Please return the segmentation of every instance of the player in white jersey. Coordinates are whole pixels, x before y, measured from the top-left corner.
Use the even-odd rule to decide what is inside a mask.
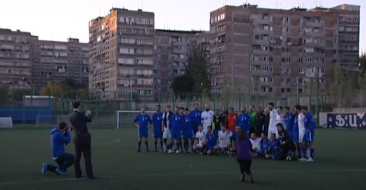
[[[219,144],[215,146],[215,151],[221,151],[222,155],[223,154],[229,153],[229,151],[231,147],[231,138],[233,134],[230,130],[227,130],[226,126],[221,126],[221,130],[218,132]]]
[[[203,130],[203,127],[200,125],[198,128],[198,130],[195,135],[195,141],[193,147],[194,151],[198,151],[199,150],[202,154],[203,149],[201,148],[203,148],[205,144],[205,140],[206,134]]]
[[[271,134],[275,134],[275,135],[278,139],[278,134],[276,126],[276,120],[277,112],[274,108],[274,104],[273,102],[269,102],[268,104],[268,108],[270,111],[270,118],[268,130],[268,137],[272,136],[271,135]]]
[[[277,106],[276,112],[277,110],[276,120],[276,124],[278,123],[282,123],[280,124],[285,125],[283,111],[283,107],[281,106]]]
[[[214,114],[214,113],[211,109],[210,111],[210,106],[207,104],[205,104],[205,112],[204,110],[201,114],[202,123],[203,127],[203,130],[206,134],[207,132],[207,128],[212,125],[212,121]]]
[[[166,152],[169,148],[167,144],[167,139],[170,138],[169,125],[171,115],[173,115],[174,114],[170,111],[170,107],[168,104],[165,108],[165,112],[163,113],[162,120],[163,139],[164,150],[162,151]]]
[[[251,138],[249,139],[251,142],[253,151],[252,154],[256,156],[260,156],[258,154],[262,153],[261,152],[261,138],[258,137],[254,134],[256,133],[251,133]]]
[[[304,114],[300,112],[299,116],[298,114],[298,119],[299,135],[299,143],[300,145],[303,141],[303,138],[305,134],[305,126],[304,119],[305,121],[305,116]]]

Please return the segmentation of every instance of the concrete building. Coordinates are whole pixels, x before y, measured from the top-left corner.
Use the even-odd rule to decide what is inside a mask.
[[[302,83],[310,82],[317,78],[324,84],[325,70],[335,63],[343,56],[356,56],[352,52],[358,51],[358,43],[354,41],[350,42],[343,39],[358,39],[359,17],[359,7],[354,7],[344,10],[350,5],[344,5],[321,11],[309,10],[298,8],[287,10],[282,10],[259,8],[255,5],[245,4],[241,6],[225,6],[210,13],[210,31],[213,36],[210,42],[212,86],[212,92],[249,92],[287,94],[295,94],[304,92]],[[355,33],[350,37],[342,37],[346,29]]]
[[[39,55],[39,60],[34,60],[33,65],[32,73],[33,79],[33,84],[35,88],[41,88],[49,82],[59,82],[64,81],[68,78],[72,79],[76,82],[87,86],[88,82],[88,66],[89,48],[87,43],[80,43],[78,39],[73,38],[69,38],[67,42],[54,41],[50,41],[40,40],[37,44],[38,47],[33,50],[35,54]]]
[[[165,94],[171,90],[171,85],[174,78],[178,76],[186,74],[186,68],[188,61],[188,57],[190,53],[192,48],[198,45],[203,45],[208,47],[209,33],[202,31],[186,31],[168,30],[164,30],[156,29],[154,36],[154,56],[155,68],[154,72],[155,76],[155,89],[163,94]]]
[[[107,16],[103,17],[99,17],[89,22],[89,35],[90,59],[89,66],[91,70],[89,77],[89,91],[102,91],[106,97],[114,97],[114,92],[117,92],[117,98],[125,97],[132,92],[137,94],[151,96],[154,92],[154,63],[153,59],[154,45],[154,13],[149,12],[145,12],[141,10],[134,11],[130,10],[113,8]]]
[[[38,41],[38,37],[34,36],[27,32],[18,31],[12,31],[8,29],[0,29],[0,84],[9,86],[10,88],[17,89],[28,89],[32,87],[32,77],[31,73],[32,67],[32,62],[35,57],[32,51],[33,45]]]

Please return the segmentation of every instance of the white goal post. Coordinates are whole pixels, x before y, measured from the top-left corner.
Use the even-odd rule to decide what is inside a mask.
[[[119,111],[116,111],[116,128],[119,129],[122,124],[124,126],[122,127],[129,126],[133,126],[133,121],[137,115],[141,113],[141,111],[132,111],[123,110]],[[145,111],[146,114],[150,115],[151,119],[152,119],[153,114],[157,111]]]

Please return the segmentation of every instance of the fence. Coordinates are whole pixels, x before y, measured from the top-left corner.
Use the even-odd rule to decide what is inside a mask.
[[[94,119],[90,126],[95,126],[116,127],[116,111],[121,110],[139,110],[142,106],[149,110],[155,110],[156,105],[176,107],[175,106],[192,108],[194,103],[198,103],[202,108],[204,104],[210,104],[211,109],[219,109],[224,106],[227,107],[232,107],[236,110],[251,105],[266,107],[268,102],[273,102],[277,105],[293,107],[296,104],[307,105],[312,113],[316,116],[320,112],[330,112],[333,108],[330,99],[327,95],[300,95],[292,94],[280,95],[246,94],[242,93],[232,94],[225,94],[213,93],[208,95],[191,93],[180,93],[179,95],[172,93],[158,93],[154,95],[138,95],[136,94],[121,96],[119,92],[109,92],[107,96],[104,92],[91,93],[78,91],[72,91],[64,92],[62,97],[54,97],[50,94],[47,96],[40,96],[35,90],[23,91],[21,93],[17,91],[11,91],[6,99],[0,100],[0,115],[11,112],[14,114],[14,110],[16,110],[15,122],[15,126],[19,125],[36,126],[47,120],[54,120],[51,124],[55,124],[61,120],[67,120],[67,116],[72,109],[72,102],[76,99],[80,101],[82,110],[88,109],[92,111]],[[41,111],[47,107],[49,110]]]

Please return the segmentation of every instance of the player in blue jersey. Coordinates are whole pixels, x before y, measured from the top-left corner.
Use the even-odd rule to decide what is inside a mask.
[[[175,140],[176,148],[176,153],[179,153],[181,148],[181,136],[183,133],[183,123],[184,117],[183,113],[184,109],[182,106],[180,109],[179,107],[179,111],[177,114],[173,114],[170,119],[169,126],[170,124],[169,128],[171,136],[171,142],[170,149],[168,152],[168,153],[172,153],[173,152],[173,148],[174,142]]]
[[[274,133],[270,135],[269,143],[269,147],[268,147],[266,156],[264,157],[275,160],[279,159],[280,153],[280,141],[276,138],[276,134]]]
[[[184,149],[186,153],[188,152],[189,144],[191,145],[191,153],[193,153],[194,138],[193,127],[193,122],[191,118],[189,113],[189,109],[187,108],[186,107],[184,113],[185,115],[183,121],[183,133],[184,145]]]
[[[150,116],[145,113],[145,108],[141,108],[141,113],[135,117],[134,122],[135,125],[138,129],[138,148],[137,152],[141,152],[141,140],[144,139],[146,148],[146,151],[149,152],[148,143],[148,136],[149,130],[148,132],[149,123],[151,126],[152,122]]]
[[[212,126],[208,126],[208,130],[206,135],[205,152],[208,155],[212,155],[214,153],[215,147],[217,143],[217,137],[213,130],[212,131]]]
[[[157,152],[157,141],[160,140],[160,149],[162,152],[163,148],[163,139],[162,141],[163,134],[163,130],[162,123],[163,113],[160,112],[161,106],[159,105],[156,106],[156,111],[153,115],[152,120],[153,124],[153,128],[154,146],[154,152]]]
[[[239,115],[236,121],[236,126],[242,127],[241,128],[245,134],[247,134],[248,137],[250,137],[251,123],[251,119],[250,115],[246,113],[246,108],[243,107],[241,110],[242,113]]]
[[[313,145],[314,140],[316,123],[311,113],[309,112],[307,107],[305,106],[302,107],[302,112],[305,116],[304,122],[305,128],[305,134],[303,140],[306,144],[307,150],[306,152],[310,153],[309,154],[307,157],[307,159],[303,161],[307,161],[311,162],[314,161],[314,143]]]
[[[297,154],[296,157],[298,158],[302,158],[302,155],[301,146],[299,142],[299,123],[298,116],[300,115],[301,111],[301,106],[299,105],[295,105],[294,108],[294,122],[292,132],[292,137],[294,141],[297,150]]]
[[[193,126],[193,130],[194,134],[196,134],[198,130],[198,126],[201,125],[202,121],[201,115],[202,113],[203,112],[199,110],[199,105],[196,103],[193,104],[193,109],[189,114],[189,115],[192,120]]]
[[[294,123],[294,115],[292,111],[291,111],[289,107],[285,107],[285,117],[284,115],[285,121],[285,128],[288,133],[292,134],[293,127]]]
[[[268,137],[267,139],[267,132],[265,132],[261,134],[261,139],[260,143],[261,149],[261,153],[257,155],[259,156],[256,157],[260,157],[262,158],[266,156],[267,155],[267,151],[269,147],[269,143],[270,144]]]
[[[295,148],[292,137],[288,131],[284,129],[284,127],[282,123],[277,123],[276,126],[278,133],[279,137],[278,138],[280,142],[280,146],[281,152],[280,150],[281,155],[279,155],[279,159],[285,159],[290,161],[293,157],[293,155]]]

